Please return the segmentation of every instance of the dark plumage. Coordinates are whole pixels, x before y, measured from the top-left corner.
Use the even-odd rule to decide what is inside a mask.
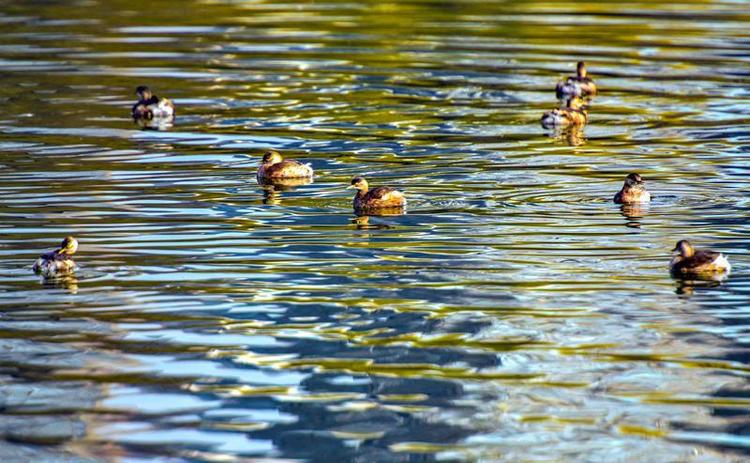
[[[175,111],[174,104],[168,99],[154,95],[147,86],[140,86],[135,90],[139,100],[132,106],[132,117],[137,119],[170,118],[175,115]]]

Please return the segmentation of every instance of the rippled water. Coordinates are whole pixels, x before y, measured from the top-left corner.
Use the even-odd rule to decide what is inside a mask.
[[[0,2],[0,192],[0,359],[0,457],[5,461],[237,461],[258,456],[267,461],[740,461],[750,456],[749,165],[750,11],[742,1],[584,3],[569,1],[487,2],[473,1],[338,2],[77,0]],[[549,134],[540,128],[540,113],[555,106],[553,84],[585,58],[600,88],[583,133]],[[666,267],[672,246],[682,237],[729,254],[735,272],[725,283],[687,285],[670,279]],[[269,146],[312,164],[319,175],[313,184],[283,191],[265,191],[254,181],[258,159]],[[410,202],[406,215],[355,217],[346,185],[355,174],[405,190]],[[177,102],[177,121],[168,131],[140,130],[128,116],[135,86],[146,84]],[[80,239],[79,270],[71,277],[43,281],[31,271],[32,261],[70,233]],[[643,174],[656,198],[648,208],[623,208],[610,201],[630,171]]]

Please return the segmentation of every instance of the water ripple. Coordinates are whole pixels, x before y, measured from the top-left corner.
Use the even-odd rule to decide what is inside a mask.
[[[262,2],[195,0],[179,9],[152,2],[97,1],[11,2],[1,15],[0,160],[0,361],[0,457],[5,461],[153,461],[240,461],[258,457],[265,461],[604,460],[641,461],[737,461],[746,456],[748,353],[748,243],[746,71],[750,15],[740,1],[585,4],[578,2]],[[584,58],[602,91],[590,105],[590,123],[580,132],[544,132],[539,125],[540,113],[557,105],[551,89]],[[728,253],[735,271],[725,282],[677,282],[667,272],[670,250],[681,237]],[[410,200],[405,214],[367,217],[353,214],[348,181],[358,175],[403,190]],[[258,161],[268,147],[313,165],[318,176],[309,184],[264,189],[254,180]],[[129,119],[133,88],[146,83],[176,102],[175,124],[142,129]],[[72,233],[80,240],[76,274],[44,279],[30,271],[34,259]],[[641,172],[655,199],[644,207],[612,205],[611,198],[631,171]]]

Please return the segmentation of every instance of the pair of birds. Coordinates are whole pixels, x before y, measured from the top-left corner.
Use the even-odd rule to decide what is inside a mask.
[[[579,127],[584,125],[587,121],[587,114],[585,107],[584,98],[591,98],[597,94],[597,88],[595,83],[588,75],[585,63],[581,61],[577,63],[577,70],[576,75],[570,76],[565,80],[557,84],[556,89],[556,95],[558,99],[565,102],[565,106],[548,111],[544,113],[541,119],[542,126],[546,128]]]
[[[729,274],[731,266],[726,257],[721,253],[709,250],[696,250],[688,240],[680,240],[672,251],[677,253],[670,262],[670,269],[673,275],[680,277],[709,276],[720,274]],[[631,173],[626,178],[622,188],[613,198],[615,203],[626,204],[633,204],[650,202],[651,194],[646,190],[644,181],[638,173]]]
[[[688,240],[680,240],[672,251],[677,253],[670,262],[670,269],[673,275],[684,278],[710,276],[729,272],[731,267],[725,256],[721,253],[709,250],[696,250]],[[37,259],[33,266],[34,272],[49,277],[72,272],[77,267],[72,258],[78,248],[78,242],[73,236],[68,236],[62,242],[60,248],[44,254]]]
[[[406,205],[406,199],[403,193],[393,188],[385,186],[370,188],[366,179],[362,177],[354,177],[346,189],[356,189],[357,191],[353,200],[353,209],[359,213],[376,213],[383,210],[403,209]],[[314,172],[311,166],[295,160],[285,160],[276,150],[269,150],[264,154],[257,173],[258,182],[262,184],[269,184],[282,183],[286,180],[305,179],[313,179]]]

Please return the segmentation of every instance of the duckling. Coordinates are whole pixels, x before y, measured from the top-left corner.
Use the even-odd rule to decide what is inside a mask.
[[[565,107],[545,112],[541,119],[542,126],[546,128],[563,127],[579,127],[584,125],[587,121],[587,114],[583,106],[583,101],[579,98],[572,98],[567,100]]]
[[[75,269],[76,265],[71,256],[78,250],[78,242],[74,237],[69,236],[62,241],[60,248],[44,254],[37,259],[33,266],[34,273],[42,274],[47,276],[59,273],[64,273],[69,272]]]
[[[591,78],[587,76],[587,70],[584,62],[577,62],[577,75],[568,77],[565,81],[558,83],[556,87],[556,94],[558,99],[568,99],[576,97],[586,97],[595,96],[597,93],[597,87]]]
[[[314,172],[312,168],[309,164],[303,164],[295,160],[283,160],[281,154],[274,150],[268,150],[264,155],[260,166],[257,173],[258,183],[264,183],[264,181],[269,181],[284,179],[310,179],[314,176]]]
[[[649,202],[651,199],[651,195],[645,188],[643,179],[638,173],[631,173],[626,178],[622,188],[618,193],[616,193],[613,199],[615,203],[638,203]]]
[[[385,209],[389,208],[393,209],[406,207],[406,199],[403,193],[390,187],[385,186],[369,189],[369,183],[362,177],[354,177],[347,189],[358,189],[353,201],[353,207],[356,211],[376,209]]]
[[[159,97],[153,94],[149,87],[145,86],[138,86],[135,93],[138,97],[138,102],[132,108],[132,115],[134,119],[172,118],[175,114],[175,108],[173,103],[168,99],[163,97]]]
[[[680,240],[672,251],[677,253],[672,259],[670,263],[670,269],[672,274],[678,276],[725,273],[726,275],[731,271],[731,266],[726,257],[721,253],[709,250],[696,250],[688,240]]]

